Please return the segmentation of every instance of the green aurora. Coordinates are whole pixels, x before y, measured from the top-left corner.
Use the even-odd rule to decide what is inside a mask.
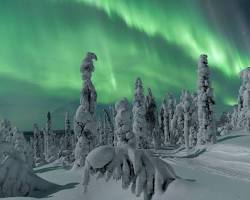
[[[196,90],[196,75],[197,59],[202,52],[207,54],[212,71],[214,91],[218,106],[235,104],[239,85],[238,72],[250,63],[246,49],[238,47],[230,38],[225,36],[210,19],[200,0],[159,0],[155,1],[147,0],[34,0],[1,0],[0,6],[0,116],[7,116],[22,128],[30,128],[35,121],[41,122],[43,115],[50,109],[60,110],[62,108],[67,109],[68,104],[78,101],[81,82],[79,71],[80,64],[87,51],[96,52],[98,59],[93,79],[98,93],[98,104],[105,104],[112,103],[125,96],[132,99],[134,79],[138,76],[142,77],[145,87],[151,87],[158,101],[162,100],[167,91],[177,94],[183,89]],[[62,126],[63,122],[59,122],[57,127]],[[23,115],[21,120],[19,114]]]

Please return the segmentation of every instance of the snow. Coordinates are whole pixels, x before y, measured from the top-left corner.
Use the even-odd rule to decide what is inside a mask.
[[[153,197],[153,200],[225,200],[249,200],[250,192],[250,134],[239,132],[238,134],[234,134],[229,137],[221,139],[217,144],[207,146],[207,151],[194,158],[164,158],[168,163],[172,165],[176,173],[180,176],[189,179],[194,179],[194,182],[186,181],[181,179],[173,181],[169,186],[166,192],[162,194],[158,193]],[[50,164],[35,169],[36,174],[48,181],[61,185],[62,185],[61,189],[47,195],[44,199],[57,200],[64,200],[62,199],[73,200],[83,199],[90,200],[142,200],[144,196],[136,197],[128,190],[123,190],[121,181],[110,180],[108,183],[103,179],[96,179],[95,177],[91,177],[87,193],[83,193],[83,188],[80,183],[82,178],[82,169],[80,169],[73,171],[58,166],[54,166]],[[27,197],[19,198],[5,198],[9,200],[30,199],[36,199]]]
[[[114,156],[114,151],[112,147],[106,146],[101,146],[101,147],[94,149],[91,154],[89,154],[86,158],[86,162],[88,162],[90,166],[93,166],[95,168],[100,168],[104,167],[107,163],[111,162]]]

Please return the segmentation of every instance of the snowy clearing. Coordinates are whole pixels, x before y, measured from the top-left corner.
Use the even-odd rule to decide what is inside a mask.
[[[165,194],[156,194],[152,199],[163,200],[220,200],[248,200],[250,195],[250,136],[245,134],[238,137],[231,137],[222,141],[217,144],[208,147],[206,152],[202,153],[196,158],[166,158],[164,159],[172,165],[177,173],[179,175],[184,178],[195,179],[195,182],[190,182],[181,180],[177,180],[171,183]],[[108,182],[102,179],[97,180],[92,176],[88,190],[88,192],[84,194],[83,189],[80,183],[82,176],[82,170],[73,171],[65,169],[59,166],[54,166],[52,164],[34,169],[37,175],[49,181],[63,186],[59,190],[40,199],[61,200],[63,199],[72,200],[84,199],[89,200],[122,200],[143,199],[143,197],[136,198],[129,190],[122,190],[121,183],[120,181],[117,182],[112,180]],[[14,198],[4,198],[9,200],[28,199],[34,199],[36,198],[20,197]]]

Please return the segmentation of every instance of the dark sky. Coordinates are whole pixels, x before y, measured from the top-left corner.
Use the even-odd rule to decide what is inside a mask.
[[[31,130],[34,122],[44,126],[46,111],[51,110],[55,128],[63,128],[63,115],[68,110],[72,116],[79,101],[79,93],[81,85],[79,66],[86,52],[91,51],[96,53],[98,57],[93,79],[98,93],[98,104],[103,105],[113,103],[125,96],[131,99],[133,94],[133,82],[138,75],[143,80],[145,87],[151,87],[159,103],[168,91],[178,95],[182,89],[188,89],[192,91],[196,90],[196,75],[197,61],[200,54],[204,53],[208,55],[216,101],[217,113],[235,103],[240,83],[238,76],[240,70],[250,65],[250,43],[249,38],[250,2],[245,0],[119,0],[0,0],[0,117],[7,117],[16,125],[22,129]]]

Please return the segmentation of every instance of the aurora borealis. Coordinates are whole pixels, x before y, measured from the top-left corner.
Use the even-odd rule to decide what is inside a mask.
[[[81,61],[87,51],[95,52],[98,57],[93,79],[98,95],[98,104],[105,104],[112,103],[125,96],[131,99],[133,92],[133,84],[136,77],[140,76],[144,83],[145,87],[151,87],[158,101],[161,101],[167,91],[177,94],[183,89],[196,90],[196,75],[197,59],[201,53],[207,53],[212,72],[213,84],[217,106],[222,108],[235,102],[240,82],[238,76],[239,71],[250,64],[249,18],[247,9],[250,5],[246,0],[223,0],[217,1],[205,0],[67,0],[1,0],[0,5],[0,115],[8,118],[21,128],[30,130],[34,122],[42,123],[47,111],[51,110],[61,121],[56,121],[55,126],[63,127],[63,115],[66,110],[74,111],[74,107],[78,102],[81,83],[79,68]]]

